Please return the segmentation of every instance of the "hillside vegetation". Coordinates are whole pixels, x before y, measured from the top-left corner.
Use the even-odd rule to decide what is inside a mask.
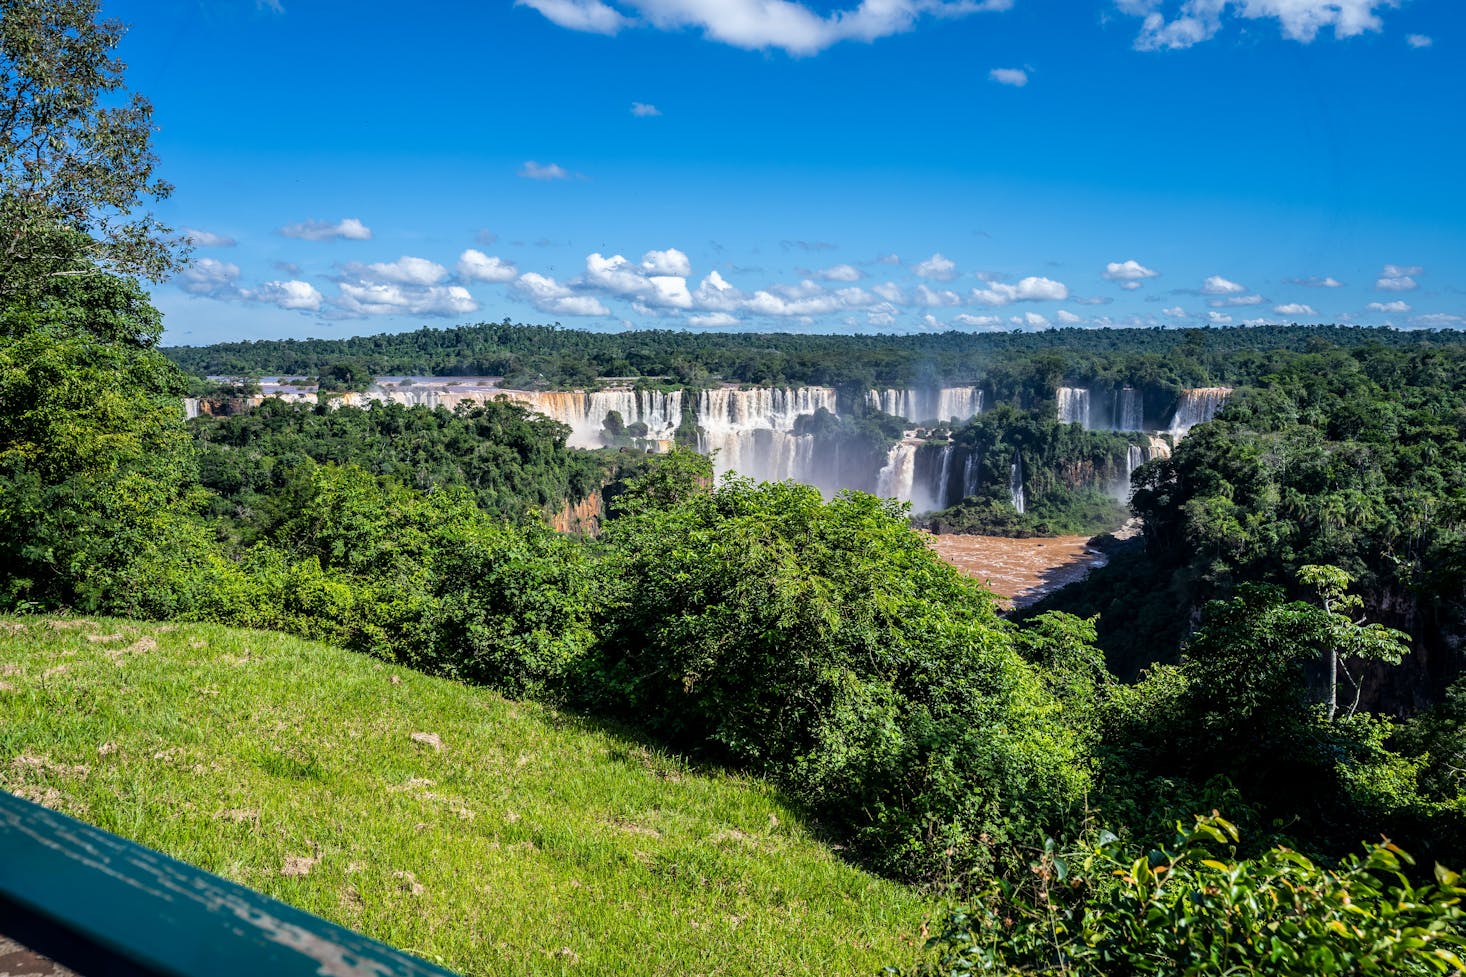
[[[687,765],[628,734],[545,708],[282,635],[205,625],[171,626],[104,618],[0,618],[0,786],[467,974],[872,974],[885,964],[916,959],[922,922],[936,907],[912,891],[853,869],[811,836],[802,819],[763,781]]]

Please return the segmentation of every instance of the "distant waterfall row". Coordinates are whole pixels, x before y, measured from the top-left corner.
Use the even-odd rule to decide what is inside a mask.
[[[724,387],[699,391],[695,414],[699,430],[697,450],[705,454],[714,453],[714,471],[719,475],[730,471],[760,480],[771,481],[790,480],[809,482],[814,479],[814,436],[793,434],[797,418],[823,409],[833,414],[838,410],[836,392],[831,388],[816,387],[743,389]]]
[[[867,404],[881,412],[913,422],[930,421],[966,421],[983,411],[983,392],[975,387],[956,387],[952,388],[870,390],[867,394]]]
[[[696,430],[696,450],[714,457],[715,473],[733,472],[762,481],[792,480],[813,485],[829,495],[841,489],[860,489],[910,503],[916,511],[940,510],[1003,485],[1014,508],[1022,512],[1032,500],[1025,471],[1028,461],[1016,449],[990,445],[988,453],[937,438],[923,428],[935,422],[960,424],[983,411],[983,392],[976,387],[881,389],[865,393],[865,406],[905,420],[912,428],[889,450],[841,432],[840,424],[800,426],[799,420],[824,412],[839,417],[838,392],[828,387],[741,388],[730,385],[692,391],[619,388],[591,391],[531,391],[503,389],[491,378],[386,377],[364,392],[328,396],[328,404],[362,406],[371,402],[451,408],[508,399],[568,426],[568,445],[588,449],[627,443],[665,450],[684,427]],[[1185,391],[1169,428],[1129,446],[1128,453],[1092,470],[1066,474],[1070,484],[1093,484],[1128,495],[1128,475],[1146,461],[1170,451],[1169,439],[1214,416],[1230,392],[1226,387]],[[1087,388],[1063,387],[1056,392],[1059,420],[1088,427],[1139,432],[1145,413],[1141,393],[1129,386],[1098,397]],[[267,377],[258,395],[235,399],[244,410],[268,396],[315,403],[315,389]],[[218,406],[192,400],[184,402],[187,417]]]
[[[1091,389],[1078,387],[1058,387],[1056,391],[1057,416],[1060,423],[1079,424],[1086,430],[1108,430],[1120,432],[1140,432],[1150,430],[1164,430],[1177,437],[1186,435],[1190,428],[1214,418],[1232,392],[1232,388],[1222,387],[1184,389],[1167,425],[1146,425],[1144,398],[1140,392],[1129,385],[1114,391],[1108,403],[1095,408]],[[1166,416],[1157,409],[1159,417]]]

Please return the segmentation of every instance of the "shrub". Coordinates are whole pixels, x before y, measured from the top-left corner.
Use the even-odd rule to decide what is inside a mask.
[[[1231,851],[1239,837],[1233,825],[1214,815],[1197,818],[1193,829],[1179,833],[1175,851],[1127,852],[1111,835],[1102,834],[1085,850],[1061,855],[1052,841],[1032,866],[1032,881],[1023,887],[999,886],[974,905],[950,912],[940,933],[928,943],[936,957],[912,972],[919,977],[964,974],[1039,974],[1072,977],[1263,975],[1271,977],[1326,977],[1330,975],[1429,975],[1466,971],[1459,954],[1466,943],[1461,901],[1466,892],[1457,873],[1436,867],[1434,882],[1416,885],[1406,876],[1411,858],[1388,841],[1374,845],[1328,869],[1287,848],[1276,847],[1251,860],[1236,860]]]

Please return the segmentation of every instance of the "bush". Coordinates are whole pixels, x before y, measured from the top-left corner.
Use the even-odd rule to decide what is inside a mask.
[[[1107,832],[1081,851],[1061,855],[1052,841],[1032,866],[1032,881],[1022,888],[1000,885],[972,906],[953,911],[929,946],[936,958],[912,972],[919,977],[962,974],[1040,974],[1073,977],[1260,975],[1272,977],[1325,977],[1329,975],[1429,975],[1466,971],[1459,954],[1466,945],[1466,919],[1460,903],[1466,892],[1457,873],[1436,867],[1434,883],[1415,885],[1406,877],[1411,858],[1388,841],[1373,845],[1330,870],[1287,848],[1276,847],[1252,860],[1236,860],[1231,851],[1239,837],[1233,825],[1215,815],[1197,818],[1194,828],[1179,833],[1174,851],[1128,852]]]
[[[1012,629],[997,618],[989,596],[944,563],[906,526],[904,506],[856,492],[825,503],[815,489],[790,483],[757,485],[730,477],[716,491],[678,492],[664,508],[645,507],[608,525],[604,569],[610,592],[591,691],[599,708],[621,711],[677,746],[765,772],[813,808],[882,870],[915,881],[962,883],[1020,841],[1068,816],[1081,797],[1087,781],[1076,739],[1064,726],[1062,702],[1047,687],[1044,672],[1018,655]]]

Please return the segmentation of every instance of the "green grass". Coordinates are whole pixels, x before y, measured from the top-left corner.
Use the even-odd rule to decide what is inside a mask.
[[[770,787],[754,779],[701,769],[582,719],[282,635],[203,625],[163,625],[104,619],[0,618],[0,786],[466,974],[874,974],[885,964],[909,964],[919,953],[919,929],[937,907],[912,891],[859,872],[817,841]]]

